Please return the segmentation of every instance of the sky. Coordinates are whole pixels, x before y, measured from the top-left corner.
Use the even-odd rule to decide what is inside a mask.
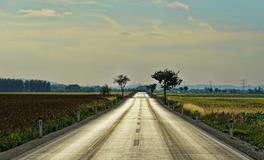
[[[212,80],[215,84],[235,84],[240,85],[242,79],[246,79],[249,84],[264,85],[264,15],[264,0],[258,0],[123,0],[0,0],[0,77],[8,78],[43,79],[61,83],[98,84],[112,84],[113,78],[122,73],[127,74],[132,80],[132,84],[143,83],[154,83],[150,76],[156,71],[168,68],[175,71],[180,70],[180,75],[184,80],[186,84],[205,84]]]

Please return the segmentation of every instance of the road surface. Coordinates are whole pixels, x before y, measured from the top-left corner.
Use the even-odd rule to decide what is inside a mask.
[[[171,159],[186,159],[209,160],[250,159],[249,157],[217,140],[203,131],[197,128],[191,124],[160,106],[155,100],[151,98],[145,93],[137,93],[134,97],[129,99],[121,106],[105,114],[74,131],[60,137],[51,142],[49,142],[23,154],[15,159],[20,159],[24,160],[35,159],[48,160],[52,159],[57,160],[66,160],[89,159],[101,160],[110,159],[140,159],[144,159],[153,160],[158,159],[162,160]]]

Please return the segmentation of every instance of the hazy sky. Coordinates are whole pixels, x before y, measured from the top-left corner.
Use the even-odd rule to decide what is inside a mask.
[[[156,70],[168,68],[175,70],[181,70],[181,76],[185,79],[187,84],[207,83],[212,79],[216,84],[225,83],[239,84],[242,79],[247,79],[250,84],[264,84],[264,78],[264,0],[258,0],[127,0],[0,0],[0,77],[45,79],[58,82],[67,83],[94,84],[112,84],[112,78],[120,73],[124,73],[133,79],[133,83],[147,83],[152,82],[150,75]]]

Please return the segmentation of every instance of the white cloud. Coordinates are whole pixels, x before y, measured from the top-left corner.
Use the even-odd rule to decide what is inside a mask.
[[[49,17],[64,16],[68,16],[72,15],[72,12],[65,12],[61,13],[61,14],[54,10],[50,9],[42,9],[38,10],[26,9],[22,9],[17,12],[23,16],[30,17]]]
[[[81,5],[91,5],[100,7],[105,8],[113,8],[113,7],[110,3],[103,1],[105,2],[101,2],[96,0],[40,0],[44,3],[57,4],[63,3],[66,4]],[[111,2],[110,0],[109,2]]]
[[[117,22],[117,21],[110,17],[103,15],[95,14],[97,15],[90,15],[100,19],[104,20],[111,24],[112,28],[119,29],[123,27]]]
[[[74,13],[70,12],[64,12],[63,15],[66,16],[70,16]]]
[[[165,0],[152,0],[153,3],[159,5],[169,8],[179,8],[185,11],[189,11],[190,7],[186,4],[182,3],[178,1],[175,1],[169,2]],[[207,30],[213,31],[214,29],[214,27],[213,26],[209,24],[196,19],[191,15],[190,14],[187,18],[187,20],[202,28],[209,29]]]
[[[145,19],[144,21],[152,26],[151,27],[152,32],[160,32],[161,31],[161,27],[160,29],[162,22],[160,20],[156,19]]]
[[[173,9],[176,8],[183,9],[181,10],[187,11],[189,10],[189,6],[188,5],[178,1],[169,2],[165,0],[153,0],[152,2],[155,4],[163,6],[169,8]]]
[[[199,25],[197,26],[203,27],[201,28],[205,28],[209,30],[214,31],[214,29],[210,24],[202,22],[201,22],[197,24]]]
[[[204,28],[210,30],[210,31],[214,31],[214,27],[211,25],[207,23],[203,22],[200,21],[194,18],[194,17],[190,15],[187,17],[188,21],[189,21],[194,23],[198,26],[202,28]]]
[[[17,12],[24,16],[30,16],[28,17],[35,16],[39,16],[50,17],[59,16],[59,14],[54,10],[49,9],[33,10],[28,10],[22,9]]]

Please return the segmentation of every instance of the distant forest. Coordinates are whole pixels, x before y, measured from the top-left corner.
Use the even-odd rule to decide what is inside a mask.
[[[12,79],[0,79],[0,92],[50,92],[51,90],[51,83],[47,81],[41,80],[30,80]]]
[[[77,84],[69,84],[69,85],[54,83],[44,80],[32,80],[12,79],[0,78],[0,92],[100,92],[101,86],[97,85],[91,86],[81,86]],[[219,88],[215,87],[213,88],[207,87],[198,89],[196,88],[190,88],[187,86],[183,86],[185,87],[174,88],[169,92],[186,93],[253,93],[257,94],[259,93],[264,94],[264,87],[261,86],[253,88],[242,90],[243,89],[227,88]],[[136,86],[133,88],[128,88],[124,90],[126,91],[148,91],[147,86],[143,85],[141,86]],[[111,88],[112,92],[120,92],[120,88]],[[157,87],[156,91],[161,91],[161,89]]]
[[[77,84],[71,84],[67,85],[61,84],[51,84],[51,82],[44,80],[30,80],[14,79],[10,79],[0,78],[0,92],[99,92],[101,87],[99,86],[84,86],[84,87]]]

